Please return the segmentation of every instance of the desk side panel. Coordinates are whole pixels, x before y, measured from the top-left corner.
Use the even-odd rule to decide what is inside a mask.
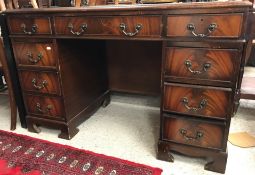
[[[97,102],[100,97],[108,91],[107,83],[106,68],[104,54],[104,41],[82,40],[57,40],[59,57],[60,61],[60,74],[62,82],[62,87],[64,100],[66,111],[66,117],[67,121],[69,121],[76,117],[80,118],[79,114],[85,111],[91,105]],[[85,115],[81,117],[87,118]]]

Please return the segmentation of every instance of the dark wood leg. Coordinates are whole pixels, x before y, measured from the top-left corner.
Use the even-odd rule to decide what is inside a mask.
[[[174,162],[174,158],[170,152],[167,147],[166,147],[159,142],[158,145],[157,155],[157,159],[171,162]]]
[[[29,132],[40,133],[41,131],[41,129],[35,124],[37,123],[29,122],[28,120],[27,124],[28,130]]]
[[[7,78],[6,79],[8,85],[9,91],[9,96],[11,111],[11,125],[10,129],[13,130],[17,129],[16,128],[17,118],[17,108],[16,101],[14,96],[12,83],[10,78],[9,73],[7,77],[6,75]]]
[[[224,174],[225,172],[227,160],[228,154],[225,152],[219,152],[214,154],[207,158],[209,159],[208,163],[204,166],[205,170],[206,170],[222,173]]]
[[[102,107],[104,107],[108,106],[111,100],[110,95],[109,93],[108,93],[105,98],[102,104]]]
[[[240,89],[237,89],[235,93],[234,102],[233,112],[231,116],[233,117],[236,113],[240,104]]]
[[[2,36],[0,39],[0,62],[2,63],[3,67],[2,66],[3,71],[7,86],[8,86],[8,93],[10,105],[11,111],[11,125],[10,129],[13,130],[17,129],[16,128],[17,114],[17,108],[14,94],[13,89],[13,84],[11,80],[10,71],[8,68],[7,58],[5,53],[3,41]],[[4,88],[4,84],[2,78],[2,77],[0,77],[0,86],[1,84]]]
[[[233,117],[236,113],[238,109],[240,101],[241,95],[241,90],[242,80],[244,72],[244,63],[245,65],[244,60],[246,59],[243,59],[243,61],[241,65],[239,74],[237,82],[237,86],[234,97],[234,105],[231,117]],[[253,41],[248,41],[251,42]],[[246,54],[245,57],[247,56]],[[246,46],[247,48],[247,45]]]
[[[208,149],[195,147],[188,145],[184,145],[171,142],[163,141],[159,140],[158,145],[158,147],[157,158],[161,160],[173,162],[174,161],[174,157],[169,153],[173,152],[178,153],[188,156],[192,157],[207,158],[208,161],[205,165],[204,169],[207,170],[216,172],[221,173],[225,173],[227,158],[227,152],[222,152]]]
[[[11,125],[10,129],[13,130],[17,129],[16,128],[17,116],[17,108],[15,104],[11,104]]]
[[[31,116],[27,116],[27,122],[28,130],[29,132],[40,133],[41,131],[39,127],[38,126],[40,123],[40,126],[46,126],[60,130],[61,130],[61,132],[58,137],[64,139],[70,140],[71,139],[79,132],[79,129],[77,129],[75,123],[69,123],[69,125],[64,124],[66,123],[42,119],[40,118],[36,118]]]
[[[10,73],[11,80],[13,85],[13,90],[15,99],[17,104],[21,125],[23,128],[27,128],[26,117],[26,112],[23,100],[22,94],[18,77],[17,69],[15,65],[16,65],[14,57],[12,50],[11,42],[9,36],[9,31],[7,26],[6,17],[4,14],[1,14],[0,17],[0,23],[2,31],[2,35],[4,43],[6,56],[7,58],[7,62]]]
[[[73,138],[79,131],[79,129],[75,127],[67,126],[62,128],[61,127],[61,132],[58,137],[60,138],[69,140]]]

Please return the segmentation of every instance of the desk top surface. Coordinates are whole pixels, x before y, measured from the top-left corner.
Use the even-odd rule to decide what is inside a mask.
[[[226,1],[224,2],[207,2],[177,3],[173,3],[151,4],[146,4],[124,5],[110,5],[90,6],[82,7],[76,8],[78,7],[63,7],[41,8],[38,9],[28,8],[12,10],[8,10],[3,13],[5,13],[9,14],[9,13],[13,14],[22,13],[57,13],[70,12],[75,13],[99,11],[125,11],[156,10],[169,10],[186,9],[190,9],[203,8],[207,9],[218,8],[243,8],[247,7],[251,8],[253,4],[248,1]]]

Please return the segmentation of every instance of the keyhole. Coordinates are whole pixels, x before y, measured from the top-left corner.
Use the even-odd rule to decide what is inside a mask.
[[[200,20],[203,21],[203,19]]]

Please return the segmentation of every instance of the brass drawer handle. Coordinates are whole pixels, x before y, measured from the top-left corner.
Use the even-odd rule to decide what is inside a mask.
[[[80,30],[76,32],[72,29],[74,28],[72,23],[69,23],[68,26],[69,30],[70,28],[70,33],[72,33],[74,35],[79,36],[84,33],[87,29],[88,28],[87,24],[83,24],[80,26]]]
[[[43,57],[43,55],[40,51],[37,55],[37,58],[34,59],[33,56],[34,55],[30,52],[27,53],[28,59],[28,61],[31,63],[35,64],[39,62]]]
[[[142,24],[137,24],[135,27],[135,32],[134,33],[130,32],[126,32],[127,25],[123,23],[122,22],[119,26],[121,31],[123,32],[121,33],[123,33],[127,36],[131,37],[137,35],[142,28]]]
[[[211,68],[211,63],[204,63],[203,66],[202,70],[192,70],[192,64],[190,60],[185,60],[184,65],[185,63],[186,68],[192,73],[198,75],[196,74],[200,74],[204,72],[207,72],[208,69]]]
[[[189,136],[187,136],[187,130],[183,129],[181,129],[179,130],[180,134],[185,138],[183,139],[190,140],[198,140],[202,138],[204,134],[202,132],[198,131],[196,133],[195,137]]]
[[[217,25],[216,23],[212,23],[208,26],[207,30],[209,31],[205,34],[197,34],[196,32],[196,28],[194,24],[191,23],[187,25],[187,29],[190,31],[191,31],[192,34],[197,37],[206,37],[210,36],[211,33],[217,29]]]
[[[183,97],[181,101],[186,108],[190,111],[195,111],[193,112],[198,111],[204,109],[207,105],[207,100],[205,99],[201,99],[203,100],[199,103],[198,107],[192,107],[188,105],[189,101],[187,97]]]
[[[37,85],[37,81],[34,77],[32,80],[33,87],[38,90],[40,90],[46,87],[47,85],[47,81],[45,80],[42,81],[42,83]]]
[[[53,108],[53,106],[51,105],[47,105],[46,109],[44,110],[42,109],[40,103],[37,103],[36,106],[36,111],[37,111],[43,114],[48,114]]]
[[[38,28],[39,27],[35,24],[32,25],[31,30],[32,31],[27,31],[27,29],[26,24],[22,23],[21,26],[21,28],[23,32],[24,33],[28,35],[31,35],[36,33]]]

